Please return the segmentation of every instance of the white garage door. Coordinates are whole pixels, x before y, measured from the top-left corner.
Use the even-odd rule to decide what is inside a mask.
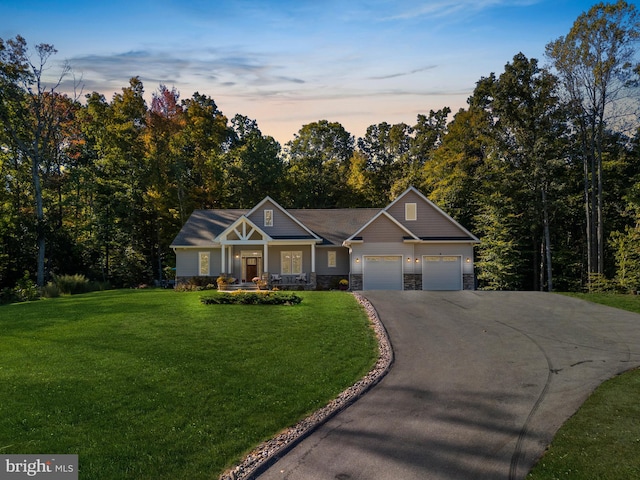
[[[363,290],[402,290],[403,283],[402,260],[402,256],[364,256],[363,275]]]
[[[462,256],[439,256],[424,256],[422,272],[423,278],[423,290],[462,290]]]

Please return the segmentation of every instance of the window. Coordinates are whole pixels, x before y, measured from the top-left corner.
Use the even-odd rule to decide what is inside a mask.
[[[337,266],[336,251],[328,251],[328,267],[333,268],[334,268]]]
[[[417,204],[415,203],[405,203],[405,220],[408,221],[413,221],[417,220]]]
[[[302,273],[302,251],[282,251],[281,254],[281,273],[285,275],[290,274],[290,275]]]
[[[264,210],[264,226],[267,227],[272,227],[273,225],[273,210],[269,209],[270,210]]]
[[[199,276],[210,276],[210,252],[199,252]]]

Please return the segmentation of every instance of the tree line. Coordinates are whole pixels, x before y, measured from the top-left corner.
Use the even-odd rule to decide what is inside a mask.
[[[10,288],[27,274],[41,286],[54,274],[77,273],[118,286],[131,286],[169,277],[174,260],[169,244],[192,211],[199,208],[250,208],[268,194],[288,208],[383,207],[412,184],[480,238],[476,261],[479,286],[488,289],[578,290],[586,287],[640,290],[640,124],[638,113],[640,19],[636,7],[621,0],[614,4],[597,4],[578,18],[569,33],[546,45],[547,66],[518,52],[502,71],[479,79],[466,107],[453,114],[448,107],[418,115],[414,125],[381,123],[370,126],[358,140],[339,123],[322,120],[305,125],[283,146],[261,131],[256,121],[239,114],[225,117],[211,97],[197,93],[184,100],[176,89],[160,85],[147,105],[142,82],[137,76],[109,100],[96,91],[81,98],[59,92],[62,81],[72,73],[68,64],[62,67],[58,81],[46,83],[44,76],[56,48],[43,43],[30,50],[24,37],[0,40],[0,238],[0,288]]]

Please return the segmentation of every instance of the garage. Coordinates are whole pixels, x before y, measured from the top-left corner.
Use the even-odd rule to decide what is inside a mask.
[[[363,290],[403,290],[402,256],[363,256],[364,263],[363,268]]]
[[[453,255],[446,256],[442,255],[433,255],[431,256],[423,256],[422,270],[423,290],[462,290],[462,257]]]

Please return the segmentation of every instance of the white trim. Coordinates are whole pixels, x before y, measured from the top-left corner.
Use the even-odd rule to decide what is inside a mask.
[[[211,251],[199,251],[198,254],[198,276],[211,276]],[[207,269],[206,273],[203,273],[203,257],[206,257],[206,265]]]
[[[251,216],[255,212],[263,205],[267,202],[271,202],[272,205],[277,208],[299,226],[305,230],[310,235],[315,239],[319,241],[323,240],[313,232],[292,215],[285,209],[269,196],[267,196],[247,213],[244,215],[247,217]]]
[[[359,234],[374,222],[381,216],[384,215],[409,236],[416,241],[420,241],[419,237],[418,237],[404,226],[384,209],[383,209],[371,219],[363,226],[359,229],[350,237],[342,243],[347,246],[351,242],[358,242],[359,240],[354,241],[353,238],[360,236]]]
[[[389,210],[390,208],[398,202],[406,195],[410,192],[414,192],[424,201],[442,215],[450,222],[463,231],[467,235],[469,236],[471,240],[464,241],[465,244],[471,242],[476,243],[480,243],[480,241],[476,236],[471,233],[459,223],[435,204],[426,197],[418,190],[415,187],[411,186],[401,194],[397,198],[384,208],[385,211]]]
[[[407,202],[404,204],[405,208],[405,221],[417,221],[417,203],[413,202]]]
[[[273,221],[273,210],[271,209],[266,209],[263,211],[264,217],[264,227],[272,227],[274,226]]]
[[[236,245],[247,245],[252,244],[257,245],[261,245],[266,242],[271,240],[271,237],[255,224],[245,215],[241,215],[238,219],[217,236],[216,239],[222,245],[227,245],[231,244]],[[262,238],[261,240],[250,240],[254,233],[258,233]],[[236,239],[228,239],[228,234],[234,233],[240,238]],[[247,228],[248,225],[249,231]]]

